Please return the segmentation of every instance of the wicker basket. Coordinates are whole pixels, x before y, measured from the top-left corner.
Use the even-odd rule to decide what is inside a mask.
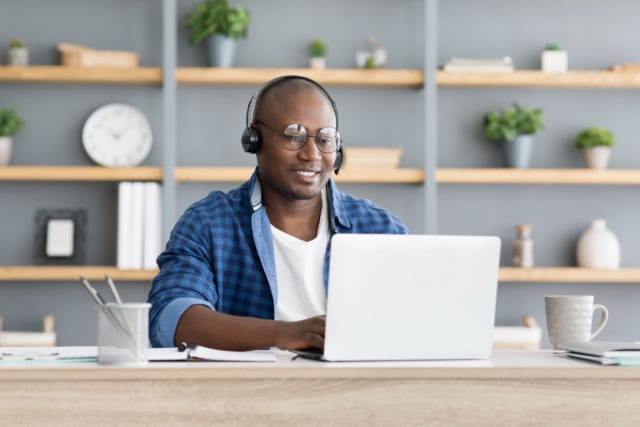
[[[138,67],[139,61],[138,53],[125,51],[95,50],[79,45],[65,43],[61,43],[57,46],[61,54],[61,65],[66,66],[91,67],[121,67],[125,68]]]

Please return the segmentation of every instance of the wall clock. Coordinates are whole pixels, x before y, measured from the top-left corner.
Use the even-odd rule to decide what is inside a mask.
[[[149,121],[141,111],[131,106],[125,104],[113,103],[98,108],[87,118],[82,130],[82,140],[85,151],[92,160],[100,165],[112,167],[125,166],[138,166],[147,156],[152,146],[152,131]]]

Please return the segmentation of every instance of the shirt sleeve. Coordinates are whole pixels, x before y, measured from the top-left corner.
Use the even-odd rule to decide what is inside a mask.
[[[215,307],[218,297],[210,257],[212,243],[208,230],[207,220],[200,215],[197,209],[188,209],[179,220],[172,231],[171,236],[164,251],[158,258],[160,272],[153,280],[148,298],[151,305],[149,320],[149,336],[152,346],[174,346],[174,337],[177,324],[184,311],[191,306],[198,304],[207,306],[211,308]]]
[[[200,299],[190,298],[178,298],[166,305],[157,315],[157,320],[150,331],[150,339],[153,347],[171,347],[175,346],[174,340],[175,332],[179,320],[183,313],[190,307],[194,305],[204,305],[212,309],[214,308],[207,302]]]

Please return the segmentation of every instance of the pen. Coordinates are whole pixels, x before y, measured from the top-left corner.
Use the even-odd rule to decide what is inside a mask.
[[[105,301],[93,286],[81,275],[80,278],[82,283],[88,291],[98,306],[101,306],[105,304]]]
[[[104,274],[106,279],[113,297],[116,304],[122,304],[122,300],[116,287],[115,284],[111,278],[108,274]]]

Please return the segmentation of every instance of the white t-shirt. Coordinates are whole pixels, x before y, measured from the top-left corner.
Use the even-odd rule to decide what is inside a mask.
[[[322,210],[316,237],[310,241],[301,240],[278,229],[271,225],[273,239],[275,263],[278,287],[278,296],[275,316],[275,320],[296,321],[326,313],[326,298],[323,277],[323,267],[326,249],[329,239],[329,232],[325,191],[322,195]]]

